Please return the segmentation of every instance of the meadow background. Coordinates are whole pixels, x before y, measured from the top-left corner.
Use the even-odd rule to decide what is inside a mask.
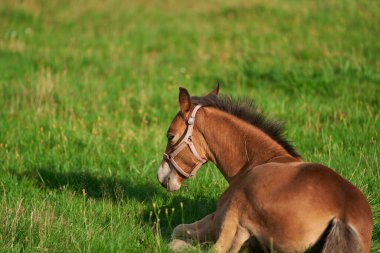
[[[0,251],[13,252],[167,252],[172,228],[182,222],[192,222],[213,211],[218,197],[227,184],[215,167],[210,164],[202,168],[195,179],[187,181],[179,192],[167,193],[156,180],[156,172],[166,144],[165,135],[168,125],[177,111],[178,86],[184,86],[194,95],[207,94],[218,81],[222,83],[221,94],[254,98],[270,117],[286,121],[288,137],[307,161],[320,162],[333,168],[363,191],[371,204],[374,216],[374,227],[372,252],[380,252],[380,181],[379,160],[380,56],[380,1],[333,0],[329,1],[260,0],[254,1],[155,1],[135,0],[73,1],[1,0],[0,8]]]

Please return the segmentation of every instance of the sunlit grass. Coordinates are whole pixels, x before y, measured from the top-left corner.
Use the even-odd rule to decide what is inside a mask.
[[[0,246],[4,251],[103,252],[167,252],[172,228],[182,222],[193,222],[213,211],[218,197],[228,184],[211,164],[202,169],[196,178],[185,183],[180,192],[168,193],[156,181],[156,172],[165,144],[165,131],[177,109],[178,86],[186,86],[193,95],[207,94],[218,80],[222,83],[221,94],[252,97],[271,116],[287,122],[288,135],[305,160],[323,163],[333,168],[360,188],[368,198],[374,214],[373,253],[380,248],[380,201],[379,196],[380,174],[379,170],[380,46],[377,39],[380,32],[379,1],[261,1],[167,1],[163,2],[151,1],[9,1],[0,2]]]

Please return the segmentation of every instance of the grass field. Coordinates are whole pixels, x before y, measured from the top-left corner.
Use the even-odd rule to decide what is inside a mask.
[[[187,181],[178,193],[167,193],[156,180],[156,171],[166,144],[165,131],[177,109],[178,86],[187,87],[192,95],[206,94],[219,80],[222,85],[221,94],[252,97],[271,117],[287,122],[288,136],[305,160],[326,164],[343,175],[364,192],[371,204],[374,216],[373,252],[380,252],[380,167],[379,163],[380,97],[380,2],[340,0],[324,1],[263,0],[255,1],[153,1],[137,0],[73,1],[1,0],[0,8],[0,251],[14,252],[167,252],[172,228],[179,223],[194,221],[213,211],[218,197],[227,185],[217,169],[209,164],[202,169],[195,179]]]

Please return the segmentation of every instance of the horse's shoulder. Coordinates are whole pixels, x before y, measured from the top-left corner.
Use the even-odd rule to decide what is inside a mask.
[[[273,182],[274,181],[278,181],[280,182],[296,180],[298,181],[309,180],[321,180],[346,181],[337,173],[333,170],[324,165],[317,163],[310,163],[300,161],[302,162],[289,162],[285,163],[277,162],[272,162],[264,164],[251,168],[245,177],[245,181],[260,181],[264,180]]]
[[[260,165],[253,168],[254,169],[258,171],[265,170],[279,170],[298,171],[309,173],[311,172],[328,173],[332,173],[337,174],[335,171],[328,167],[322,164],[317,163],[313,163],[301,161],[281,162],[279,162],[275,161],[277,162],[272,162]]]

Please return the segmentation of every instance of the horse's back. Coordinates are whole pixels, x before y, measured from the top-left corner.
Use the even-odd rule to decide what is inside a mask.
[[[333,218],[337,218],[350,225],[357,231],[365,246],[370,240],[372,225],[372,214],[368,203],[363,194],[353,185],[329,168],[320,164],[297,162],[291,163],[270,163],[258,166],[246,172],[238,183],[230,185],[243,193],[249,206],[244,206],[241,210],[251,210],[251,214],[260,219],[255,229],[266,236],[276,238],[280,245],[281,241],[302,244],[302,240],[293,240],[297,238],[303,238],[305,244],[316,242]],[[297,247],[297,245],[290,245],[289,247]]]
[[[265,197],[276,202],[294,202],[308,204],[314,207],[323,207],[323,212],[333,212],[335,217],[350,222],[351,216],[367,216],[371,213],[369,204],[361,191],[355,186],[331,169],[321,164],[313,163],[296,162],[294,163],[270,163],[256,167],[245,177],[245,189],[249,190],[265,192]],[[353,212],[347,213],[347,209]],[[273,205],[273,202],[269,204]]]

